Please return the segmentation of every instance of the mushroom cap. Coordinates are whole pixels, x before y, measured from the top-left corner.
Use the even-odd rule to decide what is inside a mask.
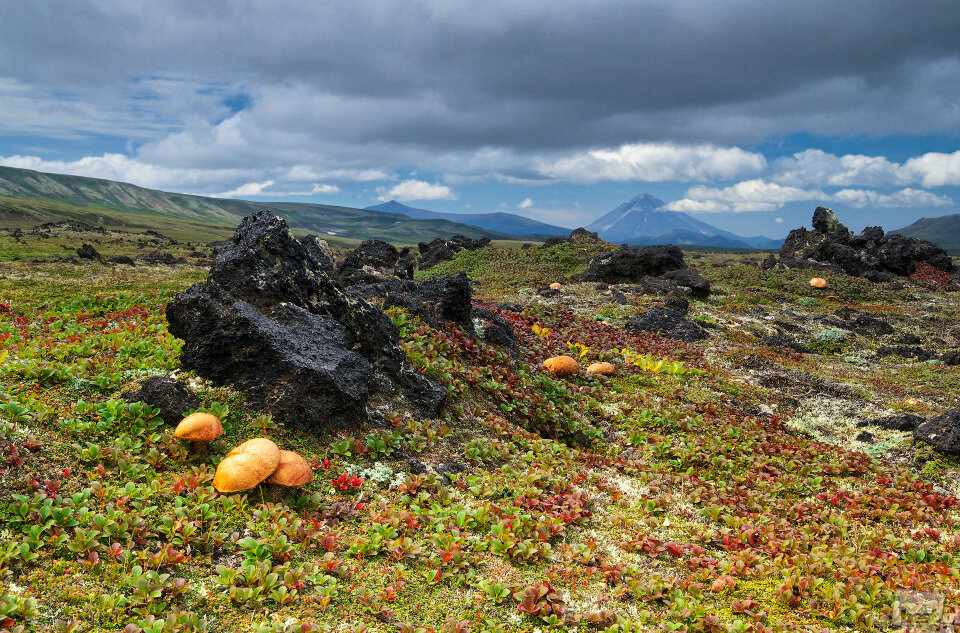
[[[549,285],[549,288],[554,289],[561,289],[562,285],[558,282],[554,282]]]
[[[217,417],[209,413],[197,412],[189,415],[182,419],[176,428],[174,435],[179,438],[194,441],[208,441],[222,436],[224,432],[223,426]]]
[[[276,469],[280,460],[280,451],[276,444],[265,438],[256,438],[247,441],[231,450],[218,466],[214,478],[213,485],[219,492],[235,492],[249,489],[254,487],[272,474]]]
[[[543,361],[543,366],[556,376],[565,376],[579,373],[580,367],[576,360],[566,355],[562,355],[549,358]]]
[[[811,287],[823,289],[828,287],[827,281],[822,278],[816,277],[811,279],[809,283]]]
[[[590,365],[587,369],[587,373],[610,374],[615,373],[615,366],[608,362],[598,362]]]
[[[281,450],[279,463],[275,471],[267,480],[268,483],[291,487],[301,486],[314,480],[313,472],[303,457],[293,451]]]

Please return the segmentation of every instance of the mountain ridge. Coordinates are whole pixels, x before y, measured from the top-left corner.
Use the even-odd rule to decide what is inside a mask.
[[[443,219],[520,236],[568,236],[571,229],[541,222],[516,214],[504,212],[478,213],[447,213],[412,207],[394,200],[383,203],[369,206],[364,209],[369,210],[397,213],[419,219]]]

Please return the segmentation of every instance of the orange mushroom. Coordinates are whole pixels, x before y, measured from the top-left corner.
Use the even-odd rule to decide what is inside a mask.
[[[191,441],[191,453],[198,454],[205,454],[208,441],[215,439],[223,435],[224,429],[219,419],[210,413],[197,412],[189,415],[182,419],[175,430],[174,435],[178,438]]]
[[[278,500],[282,496],[284,488],[301,486],[311,482],[314,478],[313,472],[303,457],[293,451],[281,450],[279,462],[275,471],[268,477],[267,482],[271,488],[271,495],[274,500]]]
[[[580,371],[580,367],[576,360],[566,355],[562,355],[549,358],[543,361],[543,366],[556,376],[561,377],[575,374]]]
[[[822,278],[816,277],[811,279],[809,283],[811,287],[820,289],[824,289],[828,287],[828,282]]]
[[[561,284],[557,282],[554,282],[549,285],[549,288],[554,289],[559,289],[563,288]]]
[[[254,487],[266,479],[276,470],[280,460],[280,450],[274,442],[265,438],[256,438],[247,441],[231,450],[218,466],[214,478],[213,485],[219,492],[235,492],[249,489]]]
[[[615,366],[608,362],[598,362],[590,365],[587,369],[587,373],[604,374],[611,374],[615,373]]]

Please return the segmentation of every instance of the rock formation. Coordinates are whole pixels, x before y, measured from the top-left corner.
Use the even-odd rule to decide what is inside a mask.
[[[946,272],[952,272],[954,267],[950,257],[941,247],[926,241],[894,234],[886,235],[881,227],[867,227],[859,235],[855,235],[844,226],[830,209],[819,207],[814,212],[813,221],[814,231],[801,227],[790,232],[780,251],[780,259],[777,266],[783,268],[827,268],[855,276],[861,276],[872,281],[888,281],[897,276],[908,276],[914,272],[916,263],[925,263]]]
[[[292,427],[323,431],[366,419],[365,405],[372,385],[394,384],[428,415],[436,415],[443,399],[443,390],[404,367],[396,327],[380,309],[347,294],[339,283],[330,278],[305,246],[291,235],[285,222],[266,210],[243,219],[230,243],[219,251],[206,282],[195,284],[169,302],[166,312],[170,332],[185,341],[181,355],[181,365],[218,384],[230,384],[243,391],[252,405],[269,412]]]

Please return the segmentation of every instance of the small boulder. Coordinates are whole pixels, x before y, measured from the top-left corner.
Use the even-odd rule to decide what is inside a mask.
[[[474,325],[486,342],[496,345],[508,352],[512,357],[516,358],[519,352],[517,339],[512,325],[503,317],[486,308],[479,306],[473,306],[472,312]]]
[[[624,245],[617,250],[601,254],[592,260],[582,277],[583,281],[598,281],[608,283],[636,283],[646,276],[659,276],[669,271],[686,269],[682,250],[673,245],[637,246]]]
[[[685,269],[671,270],[663,274],[663,278],[672,281],[679,287],[684,290],[685,294],[697,298],[705,298],[709,296],[711,289],[710,282],[694,271],[684,268]]]
[[[681,298],[677,298],[666,302],[663,306],[655,306],[628,320],[625,324],[625,328],[631,330],[643,330],[653,332],[669,338],[690,342],[701,340],[708,337],[703,329],[695,322],[686,318],[689,305],[688,300]]]
[[[160,416],[166,424],[174,426],[178,424],[187,412],[200,407],[200,400],[192,391],[179,381],[168,377],[152,377],[145,380],[138,391],[124,392],[121,396],[128,402],[144,402],[153,407],[160,409]]]
[[[111,263],[116,264],[135,266],[135,261],[131,257],[124,255],[118,255],[116,256],[110,257],[108,261]]]
[[[420,253],[419,268],[426,269],[434,266],[443,261],[452,259],[456,254],[464,250],[472,251],[488,246],[491,240],[487,238],[474,239],[458,234],[448,239],[442,238],[437,238],[428,243],[422,242],[417,245]]]
[[[82,259],[95,261],[103,263],[103,258],[99,252],[90,244],[85,243],[76,250],[77,256]]]
[[[960,407],[948,411],[939,416],[928,420],[919,425],[914,432],[915,439],[924,441],[931,445],[936,451],[947,454],[960,455]]]

